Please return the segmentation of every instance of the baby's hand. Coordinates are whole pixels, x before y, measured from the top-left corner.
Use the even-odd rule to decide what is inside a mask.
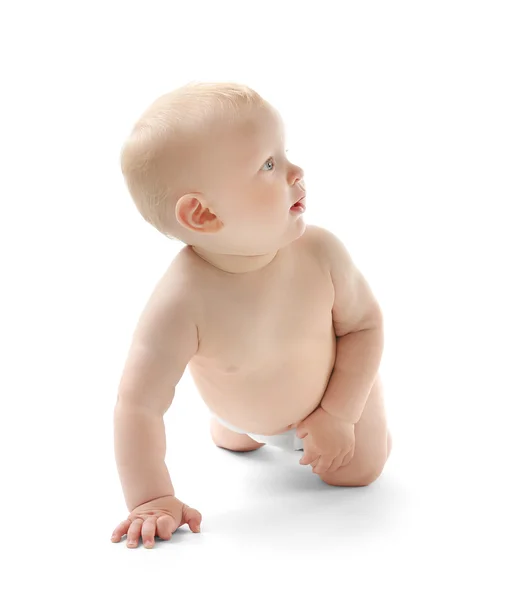
[[[336,471],[340,467],[345,466],[352,460],[355,444],[354,425],[331,415],[320,406],[297,426],[296,434],[300,439],[304,439],[304,454],[299,464],[313,466],[313,472],[319,474]]]
[[[164,496],[145,503],[135,508],[123,522],[114,530],[111,540],[113,542],[119,542],[122,536],[127,534],[127,548],[137,548],[141,534],[143,539],[143,543],[146,548],[153,548],[155,534],[165,540],[169,540],[171,536],[178,528],[187,523],[192,532],[196,533],[200,532],[200,525],[202,518],[200,512],[183,503],[173,496]]]

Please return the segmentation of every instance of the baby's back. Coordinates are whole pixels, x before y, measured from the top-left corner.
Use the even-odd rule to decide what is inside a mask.
[[[319,245],[319,228],[307,226],[305,233],[297,240],[281,250],[269,266],[251,273],[232,274],[220,271],[203,260],[188,246],[181,251],[172,265],[173,273],[182,274],[183,293],[190,295],[189,302],[197,305],[199,349],[188,365],[195,384],[209,410],[235,426],[249,432],[269,435],[289,429],[319,406],[335,361],[336,340],[332,319],[333,287],[327,264]]]

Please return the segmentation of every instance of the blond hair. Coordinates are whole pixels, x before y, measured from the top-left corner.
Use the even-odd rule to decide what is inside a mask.
[[[180,239],[174,233],[179,233],[174,215],[175,205],[183,186],[183,173],[187,154],[182,148],[201,135],[206,127],[217,122],[235,122],[251,108],[265,104],[260,95],[247,86],[230,82],[216,83],[192,82],[161,96],[150,105],[135,124],[121,151],[121,169],[130,194],[139,212],[145,220],[170,239]],[[185,189],[184,194],[194,190]]]

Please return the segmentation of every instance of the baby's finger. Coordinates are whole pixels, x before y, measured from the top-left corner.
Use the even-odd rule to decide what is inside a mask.
[[[307,465],[311,464],[312,461],[316,459],[316,456],[307,451],[303,454],[305,455],[300,459],[299,463],[302,465]]]
[[[341,465],[341,467],[344,467],[348,465],[351,461],[353,457],[353,452],[349,452],[343,459]]]
[[[188,508],[185,515],[186,521],[190,529],[194,533],[200,533],[200,528],[202,517],[201,513],[195,509]]]
[[[113,542],[118,542],[120,541],[122,536],[126,534],[131,523],[132,522],[128,519],[119,524],[114,531],[112,535],[111,540]]]
[[[336,471],[340,468],[341,468],[345,455],[340,455],[333,460],[330,466],[326,472],[331,473]]]
[[[139,540],[141,529],[143,522],[143,518],[136,518],[131,524],[128,531],[127,536],[127,547],[137,547]]]
[[[300,459],[300,464],[304,465],[308,465],[313,463],[312,462],[320,458],[320,455],[314,450],[309,449],[311,448],[304,448],[304,454],[301,460]]]
[[[324,456],[321,456],[317,464],[313,469],[313,472],[317,474],[321,474],[326,472],[332,463],[332,459],[328,458]]]
[[[157,535],[165,540],[169,540],[177,527],[175,520],[171,516],[167,515],[163,515],[158,518],[157,523]]]
[[[143,541],[143,545],[147,548],[152,548],[154,544],[154,540],[156,528],[157,516],[150,516],[145,520],[143,524],[141,533]]]

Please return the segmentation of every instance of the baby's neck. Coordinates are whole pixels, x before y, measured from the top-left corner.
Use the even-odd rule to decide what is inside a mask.
[[[264,255],[248,256],[213,253],[194,246],[188,246],[192,251],[203,260],[214,267],[224,272],[235,274],[253,272],[262,269],[274,261],[280,251],[278,251]]]

